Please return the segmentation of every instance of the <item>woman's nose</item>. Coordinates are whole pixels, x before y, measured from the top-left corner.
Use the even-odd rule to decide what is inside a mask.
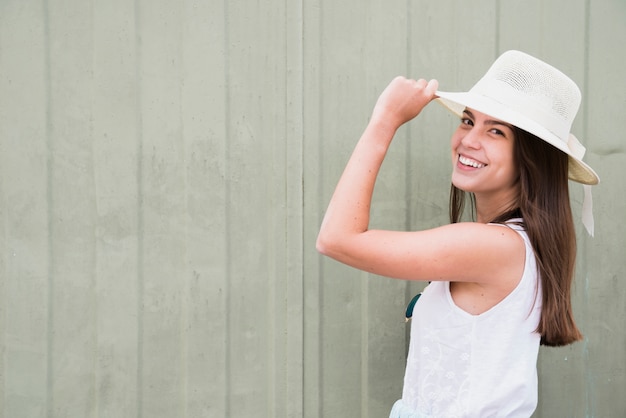
[[[465,132],[465,134],[461,139],[461,144],[467,148],[477,149],[480,148],[480,142],[479,137],[476,130],[475,129],[471,129],[471,130]]]

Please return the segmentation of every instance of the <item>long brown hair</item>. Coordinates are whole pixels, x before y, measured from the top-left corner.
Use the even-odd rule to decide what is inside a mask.
[[[568,178],[568,156],[541,139],[515,127],[514,159],[519,169],[519,194],[516,207],[496,217],[491,223],[503,223],[514,218],[522,218],[524,227],[534,250],[542,286],[542,310],[540,322],[536,331],[541,335],[541,344],[549,346],[563,346],[582,339],[582,335],[576,325],[573,317],[571,299],[571,287],[574,276],[576,249],[576,240],[569,195]],[[450,196],[450,220],[454,223],[460,221],[463,215],[467,193],[452,185]],[[470,193],[472,216],[474,216],[474,197]]]

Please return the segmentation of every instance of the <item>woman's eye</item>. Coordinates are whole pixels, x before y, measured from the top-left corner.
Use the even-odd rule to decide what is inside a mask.
[[[497,135],[504,136],[505,136],[504,132],[499,129],[492,129],[491,132]]]
[[[461,124],[464,125],[473,126],[473,121],[471,119],[467,118],[461,118]]]

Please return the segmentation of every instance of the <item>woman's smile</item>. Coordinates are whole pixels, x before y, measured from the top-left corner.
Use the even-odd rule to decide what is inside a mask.
[[[460,154],[458,160],[460,164],[460,166],[464,167],[468,167],[478,169],[482,168],[486,166],[487,165],[476,160]]]

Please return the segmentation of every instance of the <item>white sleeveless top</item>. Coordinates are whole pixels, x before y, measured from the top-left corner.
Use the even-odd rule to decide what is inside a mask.
[[[451,296],[449,282],[433,282],[427,286],[414,308],[411,329],[411,336],[402,397],[394,406],[390,417],[435,417],[439,418],[466,417],[530,417],[536,408],[538,387],[536,366],[540,337],[535,331],[539,322],[541,311],[541,289],[533,250],[526,233],[518,225],[508,224],[523,237],[526,249],[526,257],[523,275],[518,285],[505,299],[489,310],[479,315],[472,315],[456,306]]]

